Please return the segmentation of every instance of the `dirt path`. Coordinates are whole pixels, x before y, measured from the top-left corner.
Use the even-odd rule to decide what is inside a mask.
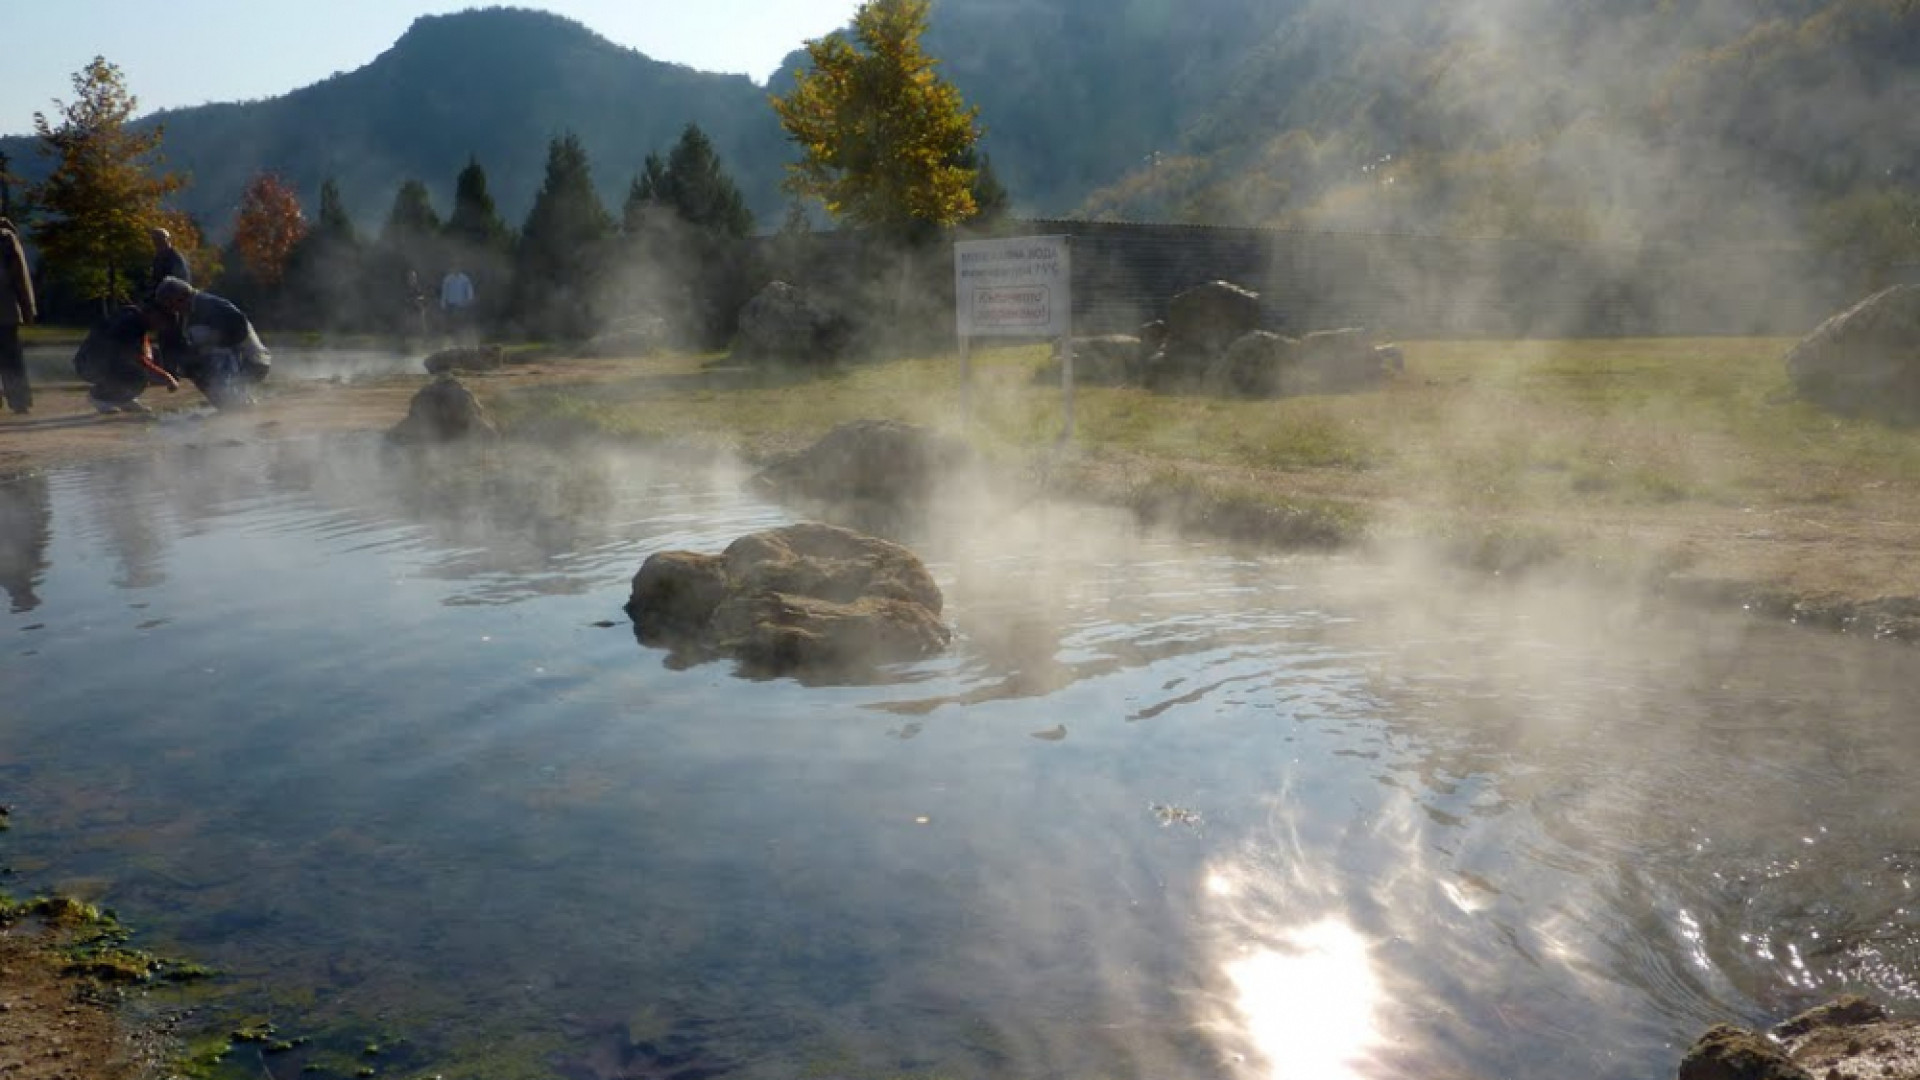
[[[26,417],[0,412],[0,476],[152,451],[195,438],[247,437],[298,438],[323,434],[386,431],[405,416],[412,396],[428,379],[424,374],[326,381],[283,381],[274,383],[259,408],[226,414],[215,413],[190,384],[173,394],[156,387],[143,397],[151,415],[99,415],[87,404],[84,385],[77,382],[36,383],[34,409]],[[476,382],[515,386],[545,382],[574,382],[605,378],[618,367],[605,361],[561,361],[509,367],[496,373],[466,377]]]

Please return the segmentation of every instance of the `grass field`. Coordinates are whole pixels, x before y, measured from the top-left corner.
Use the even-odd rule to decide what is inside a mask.
[[[1091,386],[1075,391],[1075,446],[1088,459],[1141,460],[1229,474],[1238,471],[1315,477],[1353,494],[1495,510],[1523,505],[1783,502],[1821,504],[1845,501],[1864,485],[1909,483],[1920,474],[1920,437],[1876,422],[1835,417],[1793,398],[1781,360],[1787,340],[1727,338],[1574,341],[1418,342],[1407,344],[1405,376],[1374,392],[1252,401]],[[647,374],[580,393],[562,386],[502,397],[494,404],[509,424],[583,428],[621,437],[699,439],[744,449],[809,441],[843,421],[881,416],[956,430],[962,426],[957,360],[937,356],[858,366],[820,377],[726,379],[712,369],[713,357],[664,360]],[[1052,444],[1062,427],[1061,391],[1033,380],[1046,350],[1037,347],[991,351],[974,357],[967,436],[986,452],[1031,452]]]

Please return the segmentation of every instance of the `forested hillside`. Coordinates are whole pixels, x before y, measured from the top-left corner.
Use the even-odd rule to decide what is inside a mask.
[[[981,115],[987,150],[1019,213],[1633,242],[1643,239],[1879,245],[1884,259],[1920,246],[1920,0],[936,0],[926,46]],[[689,120],[704,129],[764,226],[778,221],[780,164],[790,155],[761,86],[651,60],[557,16],[497,9],[424,19],[368,66],[271,100],[167,113],[168,157],[195,177],[184,203],[218,233],[245,179],[259,167],[281,170],[308,200],[331,175],[362,224],[377,224],[403,177],[422,178],[444,209],[457,171],[472,154],[486,167],[503,212],[516,223],[532,199],[548,139],[565,128],[578,132],[611,207],[649,151],[663,150]],[[31,140],[9,140],[13,162],[31,172]]]
[[[590,153],[596,184],[615,210],[648,153],[666,151],[690,121],[704,129],[757,212],[770,216],[780,205],[777,186],[786,150],[762,90],[745,77],[704,73],[649,58],[611,43],[572,21],[539,12],[498,8],[421,18],[390,49],[363,67],[269,100],[170,111],[154,118],[166,127],[165,152],[171,167],[193,174],[181,204],[217,234],[225,230],[246,180],[258,169],[276,170],[291,181],[311,208],[324,179],[335,178],[347,208],[363,227],[378,228],[404,178],[423,180],[442,214],[451,206],[455,176],[472,155],[484,166],[502,211],[517,225],[540,185],[549,140],[566,129],[577,133]],[[32,176],[38,163],[32,139],[9,139],[5,147],[19,172]]]
[[[1314,0],[1236,57],[1219,95],[1184,120],[1176,154],[1137,166],[1085,198],[1082,212],[1105,216],[1631,242],[1647,239],[1769,243],[1904,228],[1920,254],[1913,193],[1920,174],[1920,5],[1913,0],[1513,0],[1435,4],[1425,0]]]

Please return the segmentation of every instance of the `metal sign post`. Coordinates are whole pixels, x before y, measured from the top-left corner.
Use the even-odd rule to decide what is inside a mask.
[[[959,338],[960,396],[960,407],[963,426],[970,425],[971,397],[970,338],[963,333]]]
[[[1060,340],[1060,349],[1062,360],[1062,381],[1064,420],[1061,443],[1069,443],[1073,440],[1075,421],[1074,398],[1074,341],[1070,333]]]

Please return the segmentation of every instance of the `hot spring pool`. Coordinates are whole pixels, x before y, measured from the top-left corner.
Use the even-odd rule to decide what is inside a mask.
[[[1920,1000],[1919,668],[1910,649],[1584,593],[1152,537],[1100,512],[982,502],[903,539],[926,559],[947,595],[953,652],[859,687],[742,680],[721,663],[677,670],[637,643],[621,610],[630,576],[654,550],[704,550],[793,518],[743,492],[737,473],[635,457],[557,456],[518,448],[431,463],[390,456],[373,439],[197,447],[0,483],[0,802],[16,806],[0,845],[0,889],[68,888],[111,904],[153,946],[219,967],[206,1017],[265,1017],[316,1040],[272,1067],[351,1075],[370,1040],[381,1075],[664,1077],[1660,1077],[1710,1022],[1766,1023],[1847,989],[1900,1005]]]

